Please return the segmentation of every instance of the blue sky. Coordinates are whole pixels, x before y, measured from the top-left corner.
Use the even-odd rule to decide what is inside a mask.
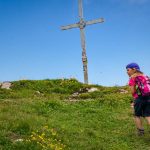
[[[76,23],[79,21],[78,14],[78,0],[0,0],[0,52],[1,56],[0,61],[0,82],[7,81],[11,81],[25,79],[37,80],[38,79],[45,79],[70,78],[74,77],[83,83],[83,69],[81,55],[80,30],[76,28],[64,31],[59,30],[61,26]],[[86,20],[91,20],[103,17],[106,21],[101,24],[90,25],[85,28],[86,42],[86,48],[88,60],[88,64],[89,84],[97,84],[107,86],[122,85],[126,85],[128,81],[128,78],[125,67],[129,62],[136,62],[141,66],[141,70],[146,74],[150,75],[150,63],[149,59],[150,55],[150,0],[83,0],[84,18]]]

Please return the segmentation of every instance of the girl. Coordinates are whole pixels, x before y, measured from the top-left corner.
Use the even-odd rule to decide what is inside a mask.
[[[150,126],[150,86],[147,81],[150,79],[142,73],[138,64],[134,63],[131,63],[126,66],[128,77],[129,75],[129,84],[132,95],[134,99],[132,105],[134,108],[134,118],[138,133],[138,135],[144,135],[144,129],[142,123],[142,118],[140,117],[145,117],[147,121],[149,126]],[[140,82],[143,86],[145,88],[143,88],[146,92],[146,94],[143,94],[143,91],[141,89],[140,84],[138,84],[137,79],[141,81]]]

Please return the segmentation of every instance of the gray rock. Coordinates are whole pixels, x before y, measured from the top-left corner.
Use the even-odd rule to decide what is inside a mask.
[[[88,89],[88,92],[91,92],[98,91],[98,89],[93,87],[93,88]]]
[[[10,88],[12,84],[11,82],[4,82],[1,84],[1,88],[4,89],[10,89]]]
[[[128,91],[123,89],[121,89],[118,91],[122,94],[124,94],[128,93]]]

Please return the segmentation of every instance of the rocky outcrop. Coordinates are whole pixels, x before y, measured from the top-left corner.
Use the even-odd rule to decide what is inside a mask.
[[[13,83],[6,81],[8,82],[4,82],[0,84],[0,87],[3,89],[10,89],[10,88],[12,84]]]

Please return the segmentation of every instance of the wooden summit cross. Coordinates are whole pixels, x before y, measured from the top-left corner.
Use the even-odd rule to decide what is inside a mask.
[[[88,84],[88,76],[87,61],[86,50],[85,46],[85,42],[84,27],[85,29],[86,25],[90,25],[98,23],[101,23],[105,21],[103,20],[105,19],[101,18],[94,20],[88,21],[84,21],[83,17],[83,13],[82,0],[78,0],[79,10],[79,17],[80,21],[78,23],[65,26],[62,26],[61,29],[64,30],[70,29],[73,28],[80,28],[81,41],[82,51],[82,59],[83,65],[84,79],[84,83]]]

